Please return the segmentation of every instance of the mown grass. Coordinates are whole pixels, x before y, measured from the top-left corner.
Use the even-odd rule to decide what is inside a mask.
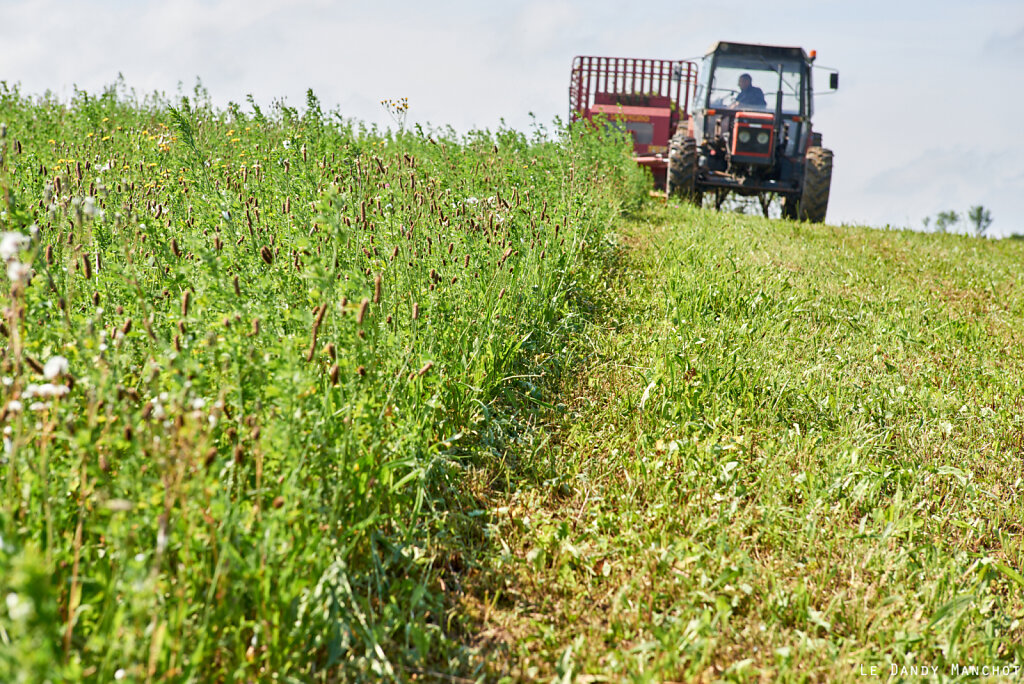
[[[467,470],[508,482],[508,450],[533,414],[529,379],[564,367],[572,315],[579,307],[577,274],[588,273],[613,219],[642,183],[620,137],[576,130],[526,136],[516,132],[377,131],[323,111],[311,93],[303,112],[280,104],[272,112],[213,109],[205,98],[140,101],[115,87],[96,97],[79,91],[69,105],[3,87],[0,94],[3,256],[11,278],[3,284],[3,481],[0,508],[0,677],[1,681],[311,681],[409,679],[427,671],[473,671],[471,655],[453,630],[451,593],[474,550],[486,544]]]
[[[1024,470],[1024,303],[1021,244],[948,236],[794,224],[672,206],[650,208],[619,226],[621,258],[595,297],[604,304],[577,338],[577,354],[588,363],[560,387],[569,417],[552,422],[549,448],[537,453],[516,491],[493,500],[488,533],[492,547],[463,602],[496,677],[590,681],[823,681],[860,679],[861,669],[888,677],[894,666],[937,666],[935,677],[949,677],[955,666],[1001,666],[997,680],[1012,679],[1024,660],[1024,555],[1021,548]]]

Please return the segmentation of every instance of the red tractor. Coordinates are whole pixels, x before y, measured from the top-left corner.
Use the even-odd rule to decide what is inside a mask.
[[[787,218],[819,222],[825,219],[832,172],[832,151],[821,147],[821,135],[812,130],[813,94],[811,71],[816,55],[797,48],[718,42],[705,58],[699,70],[693,62],[682,61],[576,57],[569,91],[573,120],[602,114],[614,125],[621,125],[633,135],[636,160],[651,169],[657,186],[668,194],[699,204],[710,194],[717,209],[730,194],[757,198],[766,217],[774,198],[781,199],[781,215]],[[838,88],[838,72],[830,73],[830,88]]]

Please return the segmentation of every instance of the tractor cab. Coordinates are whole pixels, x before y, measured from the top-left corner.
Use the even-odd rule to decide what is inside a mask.
[[[791,175],[782,171],[787,159],[803,154],[809,140],[812,96],[810,70],[812,61],[802,49],[720,42],[703,60],[695,96],[692,133],[710,171],[763,176],[773,170],[778,178]]]

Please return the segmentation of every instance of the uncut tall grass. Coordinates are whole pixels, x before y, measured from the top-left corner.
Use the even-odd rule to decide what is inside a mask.
[[[451,632],[450,596],[462,568],[459,544],[477,534],[471,490],[460,485],[468,468],[501,474],[517,423],[502,390],[510,381],[559,372],[564,322],[577,306],[575,278],[602,242],[611,221],[643,184],[619,136],[579,130],[519,132],[381,131],[324,111],[311,92],[304,108],[213,108],[207,98],[140,98],[115,87],[97,96],[78,91],[70,104],[1,86],[3,231],[29,237],[6,260],[30,268],[24,279],[3,280],[2,362],[3,438],[0,538],[0,681],[403,679],[422,669],[453,667],[462,652]]]

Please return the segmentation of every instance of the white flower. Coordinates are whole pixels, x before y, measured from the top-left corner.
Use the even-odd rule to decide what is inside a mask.
[[[45,364],[43,372],[44,377],[48,380],[52,380],[63,375],[68,373],[69,369],[69,362],[65,357],[57,355],[50,358]]]
[[[475,204],[479,203],[479,199],[475,197],[470,197],[465,200],[465,204],[475,205]]]
[[[35,388],[35,395],[43,398],[56,397],[61,397],[66,395],[70,392],[69,388],[63,385],[58,385],[50,383],[46,383]]]
[[[285,150],[286,149],[290,149],[291,145],[291,141],[289,140],[284,140],[282,144]]]
[[[127,674],[124,668],[120,668],[115,671],[114,676],[115,680],[119,681],[125,679]]]
[[[31,268],[27,265],[12,259],[7,263],[7,274],[9,279],[15,283],[27,280],[27,279],[31,272]]]
[[[0,236],[0,257],[3,261],[8,262],[15,258],[21,250],[26,249],[29,245],[31,241],[29,237],[23,234],[16,232],[3,232]]]
[[[95,205],[95,198],[88,196],[83,200],[83,211],[85,215],[92,217],[102,216],[104,211]]]
[[[49,406],[49,404],[42,402],[35,402],[30,405],[29,409],[34,412],[46,410]]]
[[[7,410],[12,413],[19,412],[23,410],[23,405],[21,401],[15,400],[11,400],[7,406]]]
[[[195,398],[191,403],[192,408],[195,410],[200,410],[206,405],[206,400],[202,398]]]
[[[15,621],[19,621],[29,616],[32,610],[31,604],[28,601],[22,600],[16,593],[12,592],[6,595],[6,604],[10,618]]]

